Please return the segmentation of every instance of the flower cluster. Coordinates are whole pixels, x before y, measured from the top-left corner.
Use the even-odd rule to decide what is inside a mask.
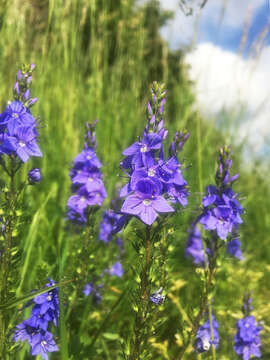
[[[261,355],[259,347],[261,346],[259,334],[262,328],[259,325],[258,327],[254,316],[251,315],[237,321],[237,332],[234,338],[235,342],[234,346],[234,350],[238,356],[242,356],[243,360],[249,360],[251,356],[259,358],[261,357]]]
[[[45,360],[48,360],[48,353],[58,351],[58,348],[53,338],[53,336],[48,330],[49,325],[52,321],[55,326],[57,326],[59,316],[59,307],[58,290],[56,288],[35,297],[31,303],[33,305],[31,317],[16,326],[17,329],[14,335],[14,341],[27,341],[30,345],[32,349],[32,355],[36,355],[40,354]],[[46,287],[50,287],[56,284],[51,279],[50,282],[46,284]]]
[[[188,235],[186,249],[184,254],[188,257],[192,257],[194,265],[203,266],[208,259],[209,253],[211,256],[211,252],[207,245],[211,246],[211,240],[206,239],[206,257],[204,254],[204,249],[202,240],[202,236],[197,224],[195,222],[191,228]],[[241,249],[241,243],[237,237],[233,239],[228,241],[226,245],[227,250],[228,254],[235,257],[240,260],[244,259]]]
[[[191,229],[189,232],[189,235],[187,240],[187,244],[186,248],[185,255],[193,258],[193,262],[196,266],[197,265],[203,266],[205,262],[207,259],[207,253],[205,258],[204,251],[201,233],[199,229],[195,224]]]
[[[84,150],[75,157],[73,168],[71,169],[70,176],[73,184],[72,189],[75,194],[70,197],[67,203],[68,212],[67,215],[68,219],[76,223],[81,224],[87,223],[87,216],[89,208],[96,205],[100,206],[107,195],[102,179],[102,175],[100,169],[102,165],[96,154],[96,144],[95,133],[94,131],[96,123],[92,124],[86,123],[86,132]]]
[[[212,345],[216,348],[218,347],[219,343],[218,324],[213,315],[212,316],[212,321],[213,337],[213,341],[211,338],[211,331],[210,322],[209,320],[206,322],[198,329],[194,346],[195,350],[200,353],[208,351]]]
[[[123,170],[128,173],[129,181],[122,189],[120,195],[127,196],[120,211],[124,214],[135,215],[143,222],[148,225],[152,225],[159,213],[165,213],[174,212],[174,208],[167,202],[179,203],[184,207],[187,203],[187,199],[188,193],[186,187],[187,184],[182,175],[181,166],[176,155],[182,148],[184,143],[189,137],[189,133],[177,133],[170,147],[168,159],[165,159],[163,146],[163,142],[167,136],[168,132],[163,125],[163,108],[165,101],[165,93],[163,85],[154,83],[152,89],[152,100],[148,104],[148,122],[144,130],[143,137],[122,152],[126,157],[121,163]]]
[[[38,134],[37,129],[37,123],[30,111],[30,107],[38,100],[35,98],[30,98],[30,88],[32,77],[32,72],[34,68],[34,64],[29,67],[24,67],[18,71],[16,83],[14,87],[14,101],[8,103],[7,107],[1,115],[0,113],[0,154],[6,154],[10,156],[16,156],[23,162],[27,162],[30,156],[42,157],[42,154],[37,143]]]
[[[114,229],[116,225],[118,220],[120,219],[121,215],[116,213],[114,210],[111,209],[107,210],[103,213],[103,218],[100,224],[99,235],[99,240],[101,240],[107,243],[112,240],[113,235],[114,233]]]
[[[83,291],[83,293],[87,298],[91,293],[93,301],[95,304],[99,304],[102,299],[102,294],[101,296],[100,290],[103,286],[103,284],[97,284],[96,280],[89,283],[88,283],[84,286]],[[106,274],[113,276],[122,277],[124,273],[124,271],[122,265],[120,261],[116,261],[109,269],[105,269],[100,276],[101,278]]]
[[[217,236],[222,240],[226,240],[229,234],[237,233],[238,225],[242,223],[242,220],[240,216],[243,212],[243,208],[237,200],[238,195],[233,192],[232,187],[233,182],[238,178],[238,173],[230,178],[230,170],[232,163],[230,149],[225,147],[220,149],[218,165],[218,169],[216,175],[216,186],[211,185],[206,188],[207,194],[202,200],[203,208],[203,213],[200,217],[199,220],[206,230],[211,230],[216,231]]]
[[[246,293],[244,296],[243,306],[242,310],[245,316],[237,322],[237,333],[235,334],[234,341],[235,339],[234,350],[238,356],[242,356],[243,360],[249,360],[251,356],[259,358],[261,357],[260,349],[259,349],[261,345],[260,340],[259,332],[263,329],[259,326],[258,327],[254,317],[250,314],[253,309],[252,304],[252,299],[250,293]]]

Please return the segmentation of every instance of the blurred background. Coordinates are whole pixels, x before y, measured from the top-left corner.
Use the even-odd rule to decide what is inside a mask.
[[[157,359],[169,359],[170,350],[181,346],[176,323],[180,316],[178,303],[192,304],[197,285],[192,264],[184,256],[187,229],[194,218],[205,186],[214,181],[217,152],[220,146],[232,144],[233,153],[233,171],[241,173],[236,186],[245,208],[244,223],[241,227],[241,240],[245,259],[241,262],[226,258],[219,276],[216,298],[217,317],[224,322],[224,328],[220,330],[225,340],[221,346],[220,359],[232,359],[230,342],[234,333],[233,327],[240,314],[243,291],[252,290],[257,319],[265,321],[265,348],[269,350],[270,310],[270,187],[269,183],[270,121],[269,117],[270,69],[270,39],[269,30],[270,12],[267,0],[189,0],[163,0],[157,1],[132,0],[0,0],[0,100],[2,112],[11,96],[17,69],[21,63],[36,63],[36,69],[33,78],[33,95],[40,99],[32,111],[40,120],[41,147],[44,155],[41,160],[34,160],[31,165],[40,166],[43,174],[41,185],[27,193],[28,209],[32,214],[22,232],[25,239],[23,254],[26,260],[22,273],[24,277],[19,288],[22,293],[34,289],[40,274],[53,273],[55,279],[63,278],[68,251],[65,230],[65,205],[70,193],[69,171],[73,158],[83,147],[84,122],[99,119],[97,127],[98,154],[102,161],[105,185],[109,196],[104,206],[108,206],[115,193],[115,188],[122,183],[119,167],[122,151],[142,133],[146,119],[145,111],[150,85],[155,80],[165,83],[168,90],[165,124],[171,137],[176,130],[187,129],[191,134],[183,153],[188,168],[185,173],[191,192],[188,208],[175,219],[184,226],[173,234],[172,266],[173,272],[172,301],[168,300],[167,306],[173,317],[167,319],[158,339],[152,339],[153,352]],[[99,359],[112,359],[110,352],[104,350]],[[90,320],[101,321],[96,314],[90,313]],[[62,340],[66,330],[62,328],[60,336]],[[123,267],[128,268],[128,257]]]

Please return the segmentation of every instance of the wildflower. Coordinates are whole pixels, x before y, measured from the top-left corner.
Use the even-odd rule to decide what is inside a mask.
[[[32,351],[32,355],[41,355],[44,360],[48,360],[48,353],[58,351],[58,348],[53,338],[53,336],[50,332],[46,331],[41,331],[33,336],[31,341]]]
[[[238,238],[236,238],[227,242],[227,251],[230,255],[235,257],[239,259],[239,260],[243,260],[244,258],[242,254],[241,247],[241,243]]]
[[[182,149],[183,144],[188,138],[187,133],[181,133],[177,135],[171,145],[170,156],[167,160],[164,156],[163,143],[169,132],[163,127],[163,108],[165,101],[165,94],[164,87],[154,83],[152,90],[152,101],[148,103],[148,122],[144,130],[143,137],[123,151],[125,158],[121,163],[121,167],[129,174],[129,182],[121,189],[120,196],[126,198],[121,209],[121,214],[137,216],[143,222],[148,225],[152,225],[160,213],[166,213],[175,211],[168,201],[186,206],[188,193],[186,186],[187,184],[183,177],[181,170],[181,165],[177,158],[177,152]],[[115,227],[118,231],[130,219],[126,217],[119,219]]]
[[[32,79],[32,72],[35,66],[30,66],[18,71],[17,77],[17,81],[14,87],[14,98],[15,100],[9,103],[4,111],[0,116],[0,133],[1,137],[0,154],[15,155],[20,158],[22,162],[28,161],[29,157],[34,156],[42,157],[42,154],[37,143],[38,133],[36,128],[37,126],[36,121],[30,111],[30,108],[37,99],[30,99],[30,91],[29,87]]]
[[[113,275],[120,277],[122,277],[124,273],[124,271],[122,265],[118,260],[115,264],[113,264],[109,270],[109,274],[112,276]]]
[[[47,330],[50,323],[52,321],[56,327],[59,316],[59,309],[58,290],[56,288],[35,297],[29,304],[33,304],[32,313],[30,317],[16,326],[16,330],[13,337],[14,341],[27,341],[32,349],[32,355],[41,355],[43,359],[48,360],[48,353],[58,351],[58,348],[53,338],[53,335]],[[45,285],[48,287],[55,285],[55,281],[51,280]]]
[[[205,262],[206,259],[207,261],[207,254],[204,255],[204,251],[201,234],[197,226],[195,225],[194,225],[189,233],[186,250],[185,252],[186,256],[191,256],[193,259],[193,263],[197,265],[203,266]]]
[[[83,291],[84,295],[87,297],[91,294],[92,294],[92,298],[94,303],[97,304],[99,304],[102,299],[102,297],[100,293],[99,289],[103,287],[103,284],[101,284],[97,285],[93,283],[89,283],[85,285]]]
[[[156,305],[160,305],[164,302],[165,298],[165,295],[162,295],[163,288],[162,287],[154,293],[150,295],[150,300]]]
[[[242,319],[238,320],[237,325],[237,332],[234,338],[235,342],[234,346],[234,350],[238,356],[242,356],[243,360],[249,360],[251,356],[259,358],[261,357],[260,346],[261,346],[259,334],[262,328],[259,325],[258,327],[254,316],[250,315],[245,317]]]
[[[108,209],[110,210],[106,210],[103,214],[103,219],[100,224],[99,235],[99,240],[101,240],[107,243],[108,242],[112,240],[113,232],[114,227],[121,216],[113,211],[112,209]]]
[[[195,350],[200,353],[208,351],[212,345],[216,348],[217,348],[219,344],[218,325],[218,324],[213,315],[212,316],[212,322],[213,336],[213,340],[211,340],[211,333],[210,322],[209,320],[206,322],[198,329],[194,346]]]
[[[220,239],[224,240],[231,234],[237,232],[238,225],[242,223],[241,214],[243,213],[243,209],[241,205],[237,200],[238,195],[233,192],[232,185],[238,176],[239,175],[230,177],[230,169],[232,165],[231,154],[228,148],[220,149],[218,168],[216,175],[216,186],[211,185],[206,188],[207,193],[203,198],[202,202],[204,209],[202,214],[200,215],[199,220],[206,230],[215,230],[217,235]]]
[[[31,169],[28,173],[28,179],[30,184],[39,183],[41,180],[41,173],[39,168],[35,168]]]
[[[86,123],[86,134],[85,138],[86,140],[83,151],[74,158],[74,165],[70,173],[70,176],[73,184],[72,189],[75,194],[70,197],[67,203],[67,218],[72,221],[83,226],[87,221],[87,216],[89,208],[93,206],[101,206],[107,194],[102,179],[102,175],[99,169],[102,165],[96,154],[96,144],[94,128],[95,128],[95,124],[90,124]]]

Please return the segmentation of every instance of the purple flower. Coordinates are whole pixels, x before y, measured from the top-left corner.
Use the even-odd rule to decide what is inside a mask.
[[[157,217],[159,212],[163,213],[174,212],[174,210],[167,202],[162,196],[157,196],[153,198],[142,197],[137,195],[131,195],[126,198],[121,209],[121,212],[129,214],[138,216],[145,224],[150,225],[155,221]]]
[[[33,313],[35,316],[49,314],[49,316],[56,326],[57,325],[57,321],[59,317],[59,308],[58,289],[56,288],[54,289],[49,291],[35,297],[34,296],[33,302],[36,304],[33,309]],[[46,284],[46,287],[49,287],[55,285],[54,281],[50,280],[50,282]]]
[[[35,168],[31,169],[28,173],[28,179],[30,184],[39,183],[41,180],[41,173],[39,168]]]
[[[190,232],[188,237],[186,250],[185,252],[186,256],[191,256],[193,259],[193,263],[197,265],[203,266],[205,262],[205,258],[207,261],[207,256],[208,255],[204,256],[204,251],[201,234],[197,226],[195,226],[197,225],[193,226]]]
[[[2,126],[4,125],[8,130],[9,134],[11,135],[15,133],[17,128],[21,126],[25,126],[31,128],[35,126],[35,120],[28,109],[19,101],[14,101],[7,105],[7,106],[1,117],[0,124]]]
[[[131,164],[135,168],[140,168],[144,166],[150,166],[148,165],[154,162],[153,154],[155,150],[161,149],[162,138],[158,134],[150,133],[145,133],[141,141],[136,142],[129,147],[123,151],[123,155],[127,156],[131,156],[130,160]]]
[[[109,270],[109,274],[112,276],[114,275],[120,277],[122,277],[124,273],[123,267],[122,266],[120,262],[118,261],[114,264],[113,264]]]
[[[19,126],[13,131],[12,136],[8,136],[4,141],[2,145],[2,151],[8,153],[12,152],[16,152],[17,156],[24,162],[28,160],[30,156],[42,157],[42,154],[36,142],[36,138],[37,136],[32,127],[24,126]]]
[[[79,164],[88,167],[93,167],[100,168],[102,165],[97,156],[94,150],[90,148],[86,148],[88,149],[83,150],[80,154],[76,156],[74,160],[74,164],[77,165]]]
[[[129,182],[121,189],[120,196],[126,198],[121,209],[121,214],[137,216],[143,222],[148,225],[152,225],[159,213],[175,212],[166,200],[186,206],[188,193],[186,187],[187,184],[183,177],[181,170],[181,165],[177,158],[177,151],[172,152],[169,158],[165,160],[163,145],[164,140],[167,136],[168,132],[163,125],[163,108],[165,101],[165,94],[164,87],[154,83],[152,90],[152,100],[148,104],[148,122],[144,130],[143,137],[122,152],[127,157],[121,162],[121,166],[129,177]],[[120,229],[127,219],[126,217],[119,220],[115,228]]]
[[[165,298],[165,295],[162,295],[163,288],[162,287],[154,293],[150,295],[150,300],[156,305],[160,305],[164,302]]]
[[[93,206],[101,206],[107,195],[102,179],[102,175],[99,169],[102,165],[97,156],[95,151],[96,143],[94,129],[96,122],[93,124],[86,124],[86,135],[85,137],[86,141],[84,150],[74,158],[74,165],[70,172],[70,176],[73,184],[72,187],[72,191],[76,193],[68,199],[67,206],[67,218],[73,222],[82,225],[87,223],[88,210]]]
[[[83,291],[84,294],[87,298],[91,293],[92,295],[93,302],[96,304],[98,304],[101,302],[102,298],[101,294],[100,293],[99,289],[103,287],[103,284],[101,284],[97,285],[93,283],[89,283],[85,285]]]
[[[238,320],[237,325],[237,332],[234,338],[235,342],[234,346],[234,350],[238,356],[242,356],[243,360],[249,360],[251,356],[259,358],[261,357],[260,349],[259,349],[261,345],[260,340],[259,333],[262,328],[258,326],[254,317],[252,316],[247,316],[242,319]]]
[[[117,214],[111,209],[107,210],[103,213],[103,219],[100,224],[99,235],[99,240],[101,240],[107,243],[108,242],[112,240],[112,237],[114,233],[113,230],[117,222],[120,219],[121,215],[119,214]]]
[[[89,296],[91,293],[93,288],[92,284],[88,283],[90,284],[86,284],[84,287],[83,292],[85,296]]]
[[[31,343],[32,349],[32,355],[41,355],[44,360],[48,360],[48,353],[58,351],[58,348],[53,338],[53,336],[50,332],[46,331],[46,332],[41,331],[32,337]]]
[[[213,336],[213,340],[211,340],[211,333],[210,322],[209,320],[201,326],[200,327],[197,332],[194,347],[196,351],[200,353],[208,351],[212,345],[216,348],[218,347],[219,343],[218,324],[213,315],[212,316],[212,320]]]
[[[234,239],[227,242],[227,251],[230,255],[235,257],[239,259],[239,260],[243,260],[244,258],[242,254],[241,247],[241,243],[237,238]]]
[[[41,355],[43,359],[48,360],[48,353],[58,351],[58,347],[53,339],[53,335],[47,331],[50,322],[53,322],[56,327],[59,314],[59,307],[58,292],[57,288],[37,296],[31,301],[34,305],[31,316],[21,323],[17,325],[15,333],[13,337],[14,341],[27,341],[32,349],[32,355]],[[50,282],[46,284],[46,287],[54,286],[54,280],[50,280]]]

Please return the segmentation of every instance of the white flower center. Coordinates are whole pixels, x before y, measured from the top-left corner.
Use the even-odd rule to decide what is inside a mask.
[[[210,348],[210,343],[208,338],[202,338],[202,344],[203,350],[208,351]]]
[[[83,195],[80,199],[81,202],[85,202],[86,200],[86,199]]]
[[[87,160],[91,160],[92,156],[91,158],[91,155],[87,155],[86,158]]]
[[[145,145],[143,145],[140,149],[141,152],[143,153],[147,151],[147,146]]]
[[[154,169],[150,169],[148,172],[148,176],[151,177],[155,176],[155,170]]]
[[[41,345],[45,350],[47,346],[48,345],[46,341],[44,340],[42,342],[41,340]]]
[[[52,299],[51,295],[48,295],[46,299],[49,301],[53,300]]]
[[[151,203],[151,201],[149,200],[143,200],[143,204],[146,206],[149,206]]]
[[[24,147],[26,145],[25,142],[21,141],[19,141],[19,146]]]
[[[92,176],[91,178],[90,176],[88,179],[89,182],[92,182],[93,180]]]
[[[12,117],[14,118],[18,118],[20,116],[16,113],[12,113]]]

